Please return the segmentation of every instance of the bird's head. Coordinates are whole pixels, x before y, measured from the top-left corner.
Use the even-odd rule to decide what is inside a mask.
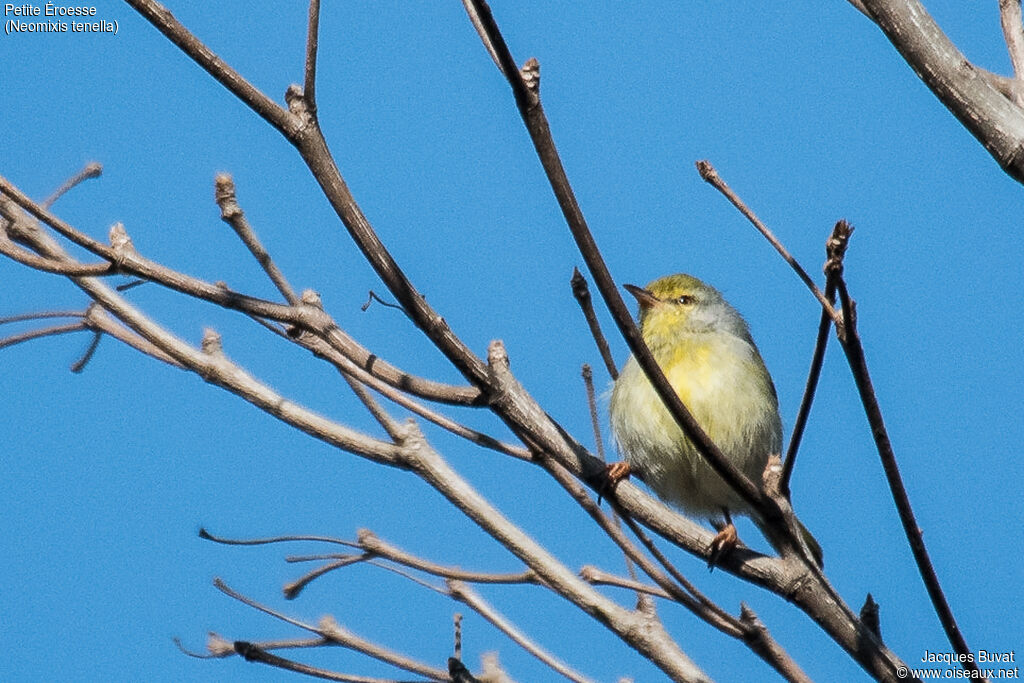
[[[687,274],[676,274],[659,278],[643,288],[628,284],[623,286],[638,300],[640,308],[639,325],[645,341],[651,347],[674,343],[681,335],[712,332],[727,332],[742,338],[749,339],[749,330],[744,320],[734,308],[726,301],[718,290]]]

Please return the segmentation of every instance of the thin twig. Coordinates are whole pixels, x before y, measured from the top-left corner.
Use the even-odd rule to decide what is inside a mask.
[[[32,330],[2,338],[0,338],[0,349],[36,339],[75,332],[81,331],[88,328],[83,320],[75,323],[70,323],[63,325],[57,325],[39,329]]]
[[[593,381],[593,373],[589,364],[582,364],[582,375],[584,382],[587,402],[591,419],[591,423],[595,440],[595,444],[598,455],[602,462],[607,462],[601,432]],[[627,553],[624,557],[628,573],[633,580],[637,580],[636,566]],[[618,513],[613,509],[612,520],[616,527],[621,527]]]
[[[51,195],[41,202],[42,206],[48,208],[67,192],[86,180],[99,177],[102,173],[102,165],[97,162],[89,162],[76,174],[69,179],[56,190]]]
[[[564,662],[530,638],[479,595],[472,587],[461,581],[449,579],[447,583],[451,596],[471,608],[527,652],[562,676],[576,683],[594,683],[592,679],[584,676],[570,667]]]
[[[359,543],[333,537],[314,535],[286,535],[254,539],[233,539],[212,534],[203,526],[198,530],[198,536],[202,539],[211,541],[223,545],[254,546],[293,542],[314,542],[335,544],[355,548],[360,548]]]
[[[358,546],[365,551],[383,559],[441,578],[461,580],[466,582],[492,584],[526,584],[535,585],[539,583],[535,573],[531,570],[515,573],[490,573],[465,570],[458,567],[438,564],[411,554],[381,539],[371,531],[362,528],[358,535]]]
[[[837,291],[842,306],[844,325],[839,340],[844,350],[867,417],[888,484],[916,564],[937,615],[950,643],[961,658],[962,667],[971,671],[979,671],[971,650],[966,643],[942,589],[924,543],[922,533],[914,515],[907,491],[903,483],[877,398],[873,388],[857,326],[855,303],[849,295],[845,281],[841,274],[836,277]]]
[[[316,92],[316,73],[318,49],[320,0],[310,0],[308,15],[308,24],[305,59],[303,95],[307,105],[307,109],[312,116],[316,117],[317,111]]]
[[[571,280],[571,285],[573,294],[584,315],[586,322],[610,377],[613,380],[617,379],[618,372],[607,341],[601,329],[592,304],[592,298],[585,278],[575,266]]]
[[[663,572],[630,541],[617,524],[613,524],[586,493],[585,489],[554,460],[544,459],[541,463],[555,479],[598,524],[601,529],[618,545],[627,558],[631,560],[674,600],[717,629],[733,637],[740,637],[741,632],[733,617],[698,592],[695,587],[683,578],[679,586]],[[635,526],[630,517],[620,513],[619,517],[631,528]],[[681,574],[672,568],[674,577],[682,578]],[[660,561],[667,565],[667,561],[662,555]]]
[[[597,454],[599,458],[602,462],[607,462],[602,438],[593,379],[593,374],[590,364],[582,364],[581,373],[584,383],[586,398],[590,416]]]
[[[673,600],[671,594],[664,589],[654,585],[642,583],[634,577],[629,579],[606,572],[592,565],[586,565],[580,569],[580,576],[593,585],[605,585],[618,587],[644,594],[669,600]]]
[[[400,305],[390,302],[384,300],[372,290],[368,290],[368,297],[365,303],[360,306],[360,310],[364,312],[368,310],[373,302],[376,301],[384,306],[399,310],[405,313],[404,309]]]
[[[70,366],[70,370],[74,373],[78,373],[82,372],[95,353],[101,340],[103,335],[99,332],[95,332],[88,346],[84,352],[81,358]]]
[[[634,534],[657,561],[688,594],[690,598],[700,604],[704,609],[718,617],[723,622],[735,626],[735,618],[705,595],[677,569],[657,547],[652,540],[632,518],[627,515],[620,515],[626,524]],[[700,610],[691,607],[694,612],[700,614]],[[679,597],[673,596],[678,601]]]
[[[1001,25],[1014,73],[1015,80],[1020,84],[1024,84],[1024,18],[1022,18],[1022,5],[1021,0],[999,0]],[[1024,94],[1019,90],[1015,93],[1014,100],[1018,106],[1024,107]]]
[[[339,673],[305,664],[270,653],[252,643],[245,641],[235,641],[233,644],[235,651],[247,661],[262,663],[284,670],[292,671],[316,678],[347,683],[394,683],[393,679],[385,679]]]
[[[819,302],[834,322],[839,322],[838,314],[826,296],[817,286],[803,268],[768,228],[724,181],[709,161],[705,160],[696,161],[697,169],[701,177],[726,197],[751,223],[769,242],[792,268]]]
[[[276,328],[271,328],[276,334],[306,348],[333,365],[343,375],[352,377],[397,404],[452,433],[480,446],[526,461],[532,460],[532,455],[528,449],[499,440],[490,435],[468,427],[443,414],[424,405],[394,387],[392,383],[387,382],[368,372],[319,337],[309,335],[291,336]]]
[[[150,282],[150,280],[144,279],[134,279],[130,281],[119,285],[114,289],[118,292],[122,292],[130,290],[142,285],[146,284]]]
[[[387,433],[392,440],[398,440],[402,432],[400,423],[388,414],[361,382],[351,375],[345,372],[341,372],[342,376],[353,392],[368,411]]]
[[[144,338],[117,321],[100,306],[94,303],[87,308],[85,314],[85,321],[88,329],[105,334],[138,351],[150,357],[179,369],[185,369],[185,366]]]
[[[271,125],[286,135],[294,135],[301,125],[299,119],[269,98],[221,59],[201,41],[193,35],[160,3],[150,0],[126,0],[127,4],[134,8],[183,52],[191,58],[209,74]]]
[[[82,311],[41,311],[7,316],[0,316],[0,325],[42,319],[70,317],[75,318],[83,318],[86,314]]]
[[[0,203],[0,214],[17,225],[25,225],[24,215],[11,209],[6,198],[74,243],[117,264],[119,269],[142,277],[143,281],[117,287],[118,291],[146,281],[152,281],[189,296],[211,302],[228,309],[241,311],[251,316],[266,318],[307,330],[321,337],[356,363],[395,387],[424,398],[450,404],[475,406],[484,404],[485,399],[479,387],[449,385],[413,375],[398,368],[372,353],[343,331],[321,306],[297,306],[283,305],[232,291],[221,284],[211,284],[175,271],[143,257],[132,249],[116,249],[93,239],[44,209],[0,175],[0,195],[7,195]]]
[[[36,255],[27,250],[20,247],[0,232],[0,253],[21,264],[39,271],[69,276],[103,276],[117,274],[116,266],[112,263],[108,262],[92,264],[82,264],[74,262],[66,262],[49,259]]]
[[[221,173],[215,177],[215,200],[221,211],[221,219],[229,224],[288,303],[296,306],[300,301],[295,292],[262,244],[246,219],[244,213],[237,200],[235,183],[229,174]]]
[[[294,581],[285,584],[282,590],[285,598],[291,600],[297,598],[304,589],[313,581],[323,576],[332,571],[346,567],[356,563],[365,561],[370,557],[366,555],[352,555],[339,559],[312,570]]]
[[[820,317],[816,340],[805,389],[794,425],[784,461],[780,489],[786,497],[790,496],[790,482],[795,466],[796,458],[813,402],[821,371],[832,324],[827,312],[823,309]],[[835,279],[842,271],[842,260],[853,228],[843,219],[835,224],[831,235],[826,244],[827,259],[824,268],[826,278],[825,295],[830,302],[835,303]]]
[[[488,53],[497,67],[507,79],[512,79],[513,75],[506,72],[506,68],[493,41],[491,33],[485,25],[482,19],[476,3],[469,0],[463,0],[463,5],[472,24]]]
[[[187,649],[179,638],[171,639],[181,652],[191,657],[199,659],[211,659],[228,657],[238,654],[234,648],[234,644],[216,633],[210,631],[207,642],[207,652],[203,654]],[[285,649],[303,649],[321,647],[331,644],[327,640],[321,637],[315,638],[298,638],[266,641],[262,641],[257,644],[263,650]]]
[[[215,578],[214,585],[217,589],[232,598],[256,610],[307,631],[318,634],[332,643],[361,653],[389,664],[438,681],[446,681],[446,676],[443,671],[423,664],[359,637],[341,626],[332,617],[323,617],[317,626],[312,625],[288,616],[250,598],[232,589],[221,578]]]

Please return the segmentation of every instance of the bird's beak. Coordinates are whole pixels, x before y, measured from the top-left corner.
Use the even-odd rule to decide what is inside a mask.
[[[660,300],[647,289],[631,284],[624,284],[623,287],[631,294],[635,297],[640,306],[641,310],[646,310],[657,304]]]

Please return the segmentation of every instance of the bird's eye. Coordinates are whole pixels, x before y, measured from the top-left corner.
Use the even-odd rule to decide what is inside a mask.
[[[678,297],[676,301],[682,305],[689,305],[694,304],[696,300],[694,296],[685,294]]]

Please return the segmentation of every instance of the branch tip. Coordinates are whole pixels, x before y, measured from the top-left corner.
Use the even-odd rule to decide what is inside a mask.
[[[130,252],[135,251],[133,243],[122,222],[117,222],[110,227],[109,234],[109,245],[117,252]]]
[[[862,623],[877,637],[881,640],[880,618],[880,606],[875,602],[871,593],[867,593],[865,600],[859,614]]]
[[[323,310],[323,305],[321,297],[319,293],[312,289],[305,289],[301,294],[300,299],[303,304],[322,310]]]
[[[714,168],[710,161],[706,160],[699,160],[695,163],[698,172],[703,180],[707,182],[711,182],[718,177],[717,171]]]
[[[539,95],[540,77],[540,66],[539,61],[535,58],[531,56],[524,64],[520,70],[520,74],[527,89],[531,91],[534,95]]]
[[[210,631],[208,635],[206,646],[207,650],[211,656],[219,658],[231,656],[235,654],[235,650],[232,642],[224,638],[215,632]]]
[[[211,355],[221,355],[223,351],[221,335],[212,328],[205,328],[201,344],[201,348],[204,353]]]

